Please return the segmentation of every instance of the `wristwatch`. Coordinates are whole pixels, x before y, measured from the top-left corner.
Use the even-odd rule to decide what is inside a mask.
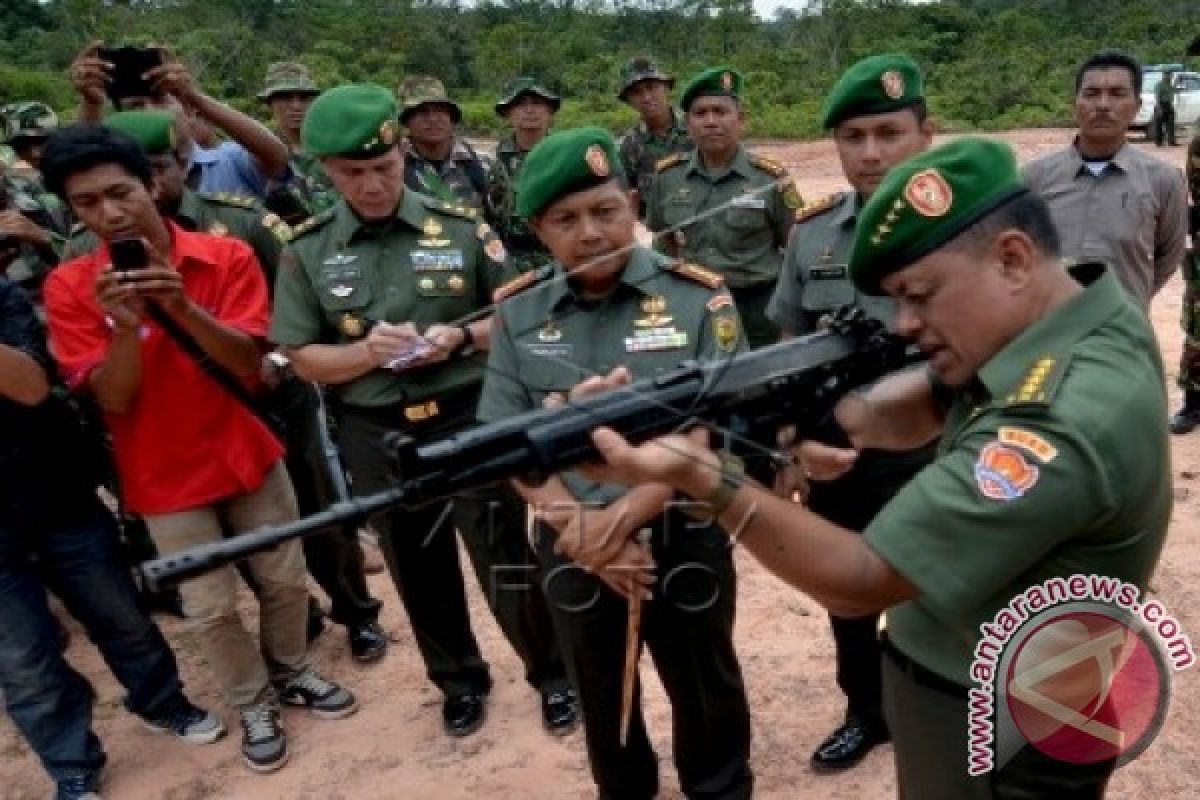
[[[708,522],[726,510],[732,503],[738,491],[745,484],[745,470],[741,459],[726,451],[718,451],[720,479],[715,489],[706,497],[698,497],[684,506],[685,513],[697,520]]]
[[[456,350],[457,355],[464,357],[468,357],[474,355],[477,350],[474,336],[469,325],[463,324],[458,327],[463,334],[463,338],[460,344]]]

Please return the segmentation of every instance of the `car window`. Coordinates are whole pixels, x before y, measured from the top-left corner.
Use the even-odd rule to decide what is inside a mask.
[[[1162,79],[1162,72],[1145,72],[1143,75],[1143,85],[1142,89],[1143,93],[1149,93],[1153,92]]]
[[[1195,91],[1200,90],[1200,77],[1194,76],[1182,76],[1179,87],[1178,88],[1184,91]]]

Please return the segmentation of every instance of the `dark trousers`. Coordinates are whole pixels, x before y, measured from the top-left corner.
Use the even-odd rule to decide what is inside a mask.
[[[1095,764],[1073,764],[1056,760],[1027,744],[1008,762],[991,773],[973,777],[968,774],[968,701],[965,686],[958,694],[930,685],[916,674],[911,665],[902,666],[890,655],[885,655],[883,670],[886,715],[893,738],[899,800],[1101,800],[1116,764],[1111,760]]]
[[[310,383],[290,376],[271,394],[272,409],[285,424],[286,467],[294,489],[300,515],[307,516],[325,509],[338,499],[333,488],[331,468],[322,449],[320,407],[316,387]],[[303,539],[304,552],[309,571],[330,600],[332,620],[345,626],[358,626],[377,619],[381,605],[369,592],[363,566],[363,556],[355,525],[348,525],[340,529],[317,534]]]
[[[660,519],[651,541],[659,579],[654,598],[643,606],[641,638],[653,661],[672,705],[674,758],[684,794],[690,798],[750,798],[754,779],[749,767],[750,719],[746,693],[732,639],[736,604],[736,578],[727,537],[712,525],[703,530],[688,529],[680,516],[671,515],[672,528]],[[573,685],[579,696],[591,772],[603,800],[638,800],[655,797],[659,788],[657,758],[649,740],[641,710],[640,684],[636,687],[627,745],[618,744],[628,605],[597,578],[553,551],[554,534],[538,525],[535,546],[545,572],[543,581]]]
[[[160,631],[138,605],[135,587],[119,556],[116,524],[107,510],[93,497],[75,498],[71,520],[43,524],[0,518],[0,682],[8,713],[54,779],[98,771],[105,762],[104,752],[91,728],[93,689],[63,658],[59,626],[47,604],[47,587],[54,592],[82,625],[127,694],[126,708],[145,718],[156,718],[184,698],[176,661]]]
[[[775,288],[775,282],[772,281],[745,287],[730,287],[745,335],[751,349],[755,349],[777,343],[780,337],[780,328],[766,315],[766,309]]]
[[[1152,120],[1154,128],[1154,139],[1157,146],[1168,145],[1173,146],[1177,145],[1176,130],[1176,115],[1174,107],[1159,105]]]
[[[490,487],[416,509],[396,509],[380,514],[375,521],[384,557],[406,611],[430,679],[449,695],[490,689],[491,679],[471,627],[455,531],[457,526],[497,622],[525,665],[526,678],[534,687],[550,691],[565,685],[566,672],[546,603],[537,581],[525,527],[526,507],[507,487]],[[407,424],[400,410],[341,409],[338,432],[354,481],[355,494],[367,494],[387,487],[395,478],[390,458],[382,443],[385,433],[401,430],[420,439],[432,439],[463,427],[474,420],[474,398],[467,408],[448,411],[444,418],[417,425]]]
[[[862,532],[902,486],[932,459],[935,449],[931,446],[907,453],[863,452],[854,468],[838,481],[814,484],[808,503],[810,510],[854,532]],[[851,619],[829,615],[836,648],[837,682],[847,699],[847,716],[857,716],[869,724],[884,725],[882,704],[881,650],[877,634],[879,615]]]

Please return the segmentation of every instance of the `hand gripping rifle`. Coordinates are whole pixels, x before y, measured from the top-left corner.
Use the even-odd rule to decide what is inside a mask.
[[[287,524],[263,528],[145,562],[140,568],[149,587],[172,585],[294,539],[355,522],[394,506],[416,507],[493,482],[517,478],[533,483],[597,457],[590,435],[597,426],[609,426],[636,444],[684,427],[697,419],[728,427],[773,451],[778,428],[796,424],[800,438],[810,438],[823,422],[826,428],[836,401],[847,392],[923,359],[916,347],[887,332],[881,323],[866,318],[859,309],[848,309],[836,315],[825,330],[721,360],[686,362],[673,371],[555,408],[535,410],[496,422],[476,426],[422,446],[403,434],[389,434],[389,445],[398,463],[397,485],[377,493],[338,502],[321,512]]]

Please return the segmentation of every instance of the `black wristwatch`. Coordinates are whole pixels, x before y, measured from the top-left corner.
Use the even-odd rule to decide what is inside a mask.
[[[469,325],[464,324],[459,327],[463,334],[463,339],[456,351],[457,355],[464,357],[468,357],[474,355],[477,351],[475,338]]]

